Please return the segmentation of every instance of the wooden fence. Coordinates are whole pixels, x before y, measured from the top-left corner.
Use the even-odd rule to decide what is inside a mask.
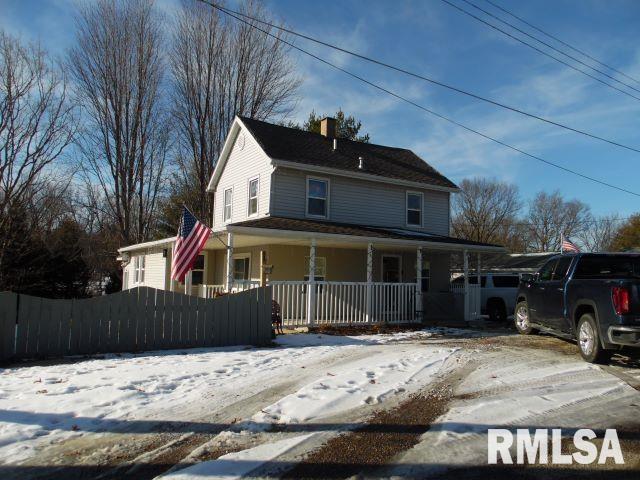
[[[145,287],[140,287],[105,296],[76,300],[53,300],[7,292],[0,293],[0,360],[30,358],[61,357],[67,355],[126,352],[164,349],[226,346],[247,344],[264,345],[271,341],[271,287],[258,288],[213,299],[208,299]]]

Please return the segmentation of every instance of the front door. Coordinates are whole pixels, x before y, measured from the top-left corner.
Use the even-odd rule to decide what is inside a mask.
[[[382,255],[382,282],[389,283],[399,283],[401,280],[401,257],[398,255]]]

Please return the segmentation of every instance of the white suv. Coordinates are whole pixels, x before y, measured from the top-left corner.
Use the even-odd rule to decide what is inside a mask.
[[[514,313],[515,306],[520,278],[520,273],[497,272],[481,274],[481,313],[489,316],[491,321],[506,322],[508,317]],[[469,284],[477,284],[477,276],[472,274],[469,278]],[[464,277],[458,277],[452,283],[459,284],[464,283]]]

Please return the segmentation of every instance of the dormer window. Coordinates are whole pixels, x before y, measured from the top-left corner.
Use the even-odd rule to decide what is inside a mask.
[[[406,222],[407,226],[422,227],[422,216],[423,194],[419,192],[407,192],[406,197],[406,205],[407,209],[406,214]]]
[[[307,177],[307,205],[306,210],[307,216],[325,218],[329,217],[328,216],[329,181],[326,179]]]

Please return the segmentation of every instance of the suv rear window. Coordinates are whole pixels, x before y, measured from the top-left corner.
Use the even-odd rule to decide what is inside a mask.
[[[519,285],[519,277],[516,275],[503,275],[495,276],[495,274],[492,278],[494,287],[501,288],[517,288]]]
[[[623,278],[636,277],[640,276],[640,257],[634,256],[622,256],[606,255],[604,256],[582,257],[577,265],[574,277],[583,279],[592,278]]]

